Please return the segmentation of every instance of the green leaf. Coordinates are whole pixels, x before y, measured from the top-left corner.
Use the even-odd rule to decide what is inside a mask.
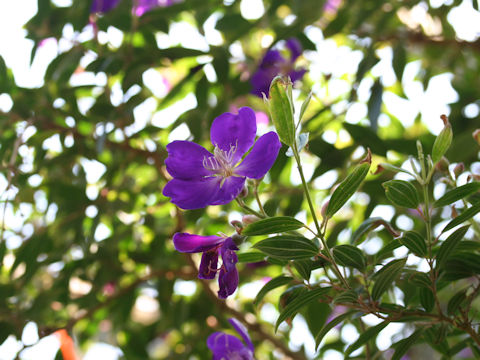
[[[299,116],[299,122],[301,121],[306,110],[307,109],[312,97],[312,92],[310,92],[307,96],[303,103],[302,103]]]
[[[440,269],[445,262],[452,254],[455,249],[459,243],[464,237],[469,227],[469,225],[462,227],[457,230],[450,235],[442,244],[436,256],[436,263],[435,267],[437,270]]]
[[[383,247],[380,250],[376,255],[376,257],[377,261],[390,256],[391,253],[396,249],[402,245],[399,239],[393,239],[393,240],[389,242]]]
[[[430,288],[432,284],[429,276],[427,273],[419,272],[415,272],[413,276],[410,277],[409,281],[418,286],[429,288]]]
[[[336,297],[335,296],[334,303],[337,304],[352,304],[350,303],[356,304],[358,301],[358,294],[353,290],[348,290],[341,293]]]
[[[379,332],[383,330],[389,323],[390,322],[383,322],[373,327],[368,328],[367,330],[361,333],[358,339],[345,350],[344,356],[347,357],[354,351],[356,350],[365,344],[370,340],[375,339],[375,338]]]
[[[285,320],[294,316],[302,307],[324,295],[330,291],[331,287],[320,287],[304,292],[302,292],[283,309],[278,318],[275,327],[275,331],[277,330],[279,325]]]
[[[427,252],[427,248],[425,240],[422,235],[415,231],[408,231],[400,238],[400,242],[410,250],[411,252],[420,257],[425,257]]]
[[[405,49],[405,44],[402,42],[398,42],[398,45],[396,45],[393,51],[393,56],[392,65],[396,76],[398,81],[401,82],[402,80],[404,70],[407,60],[407,55]]]
[[[445,126],[435,140],[432,151],[432,159],[434,163],[438,162],[446,152],[450,146],[452,142],[453,134],[451,126],[446,116],[441,116],[445,123]]]
[[[293,278],[286,276],[282,275],[272,279],[268,283],[264,285],[260,291],[258,293],[253,303],[256,305],[260,302],[261,302],[267,293],[274,289],[287,284],[293,280]]]
[[[297,260],[293,262],[293,265],[302,278],[308,281],[310,279],[312,267],[312,262],[309,260]]]
[[[425,287],[421,287],[419,290],[420,300],[421,305],[422,305],[426,312],[431,312],[434,306],[434,300],[435,302],[434,296],[431,290],[430,289]]]
[[[242,263],[250,263],[259,262],[265,260],[265,254],[264,254],[260,252],[249,252],[245,253],[240,253],[236,256],[238,256],[238,261]]]
[[[439,199],[435,201],[434,206],[439,207],[445,206],[453,203],[477,192],[480,190],[480,182],[472,182],[461,186],[454,189],[446,193]]]
[[[397,277],[398,277],[406,263],[406,258],[402,259],[393,260],[380,269],[377,273],[374,274],[375,282],[373,286],[372,293],[372,298],[377,301],[383,293],[389,288]]]
[[[297,219],[290,217],[273,217],[260,220],[250,224],[243,228],[242,235],[248,236],[252,236],[263,235],[268,234],[281,233],[289,231],[296,230],[303,227],[305,225]]]
[[[318,254],[319,248],[313,241],[300,236],[288,235],[281,235],[268,238],[256,243],[253,247],[261,251],[270,257],[283,260],[297,260],[308,259]]]
[[[358,165],[336,189],[332,195],[327,207],[326,216],[329,218],[333,216],[348,200],[355,192],[359,187],[362,182],[365,178],[368,173],[370,167],[370,163],[363,163]]]
[[[418,330],[411,335],[407,338],[403,339],[392,345],[392,346],[395,350],[395,352],[392,357],[391,360],[400,360],[406,353],[417,341],[420,337],[422,333],[422,331]]]
[[[351,244],[360,244],[364,241],[363,237],[365,235],[379,226],[383,225],[392,235],[396,236],[400,236],[393,228],[390,223],[379,217],[374,217],[365,220],[355,231],[350,240]]]
[[[409,182],[402,180],[391,180],[382,184],[385,189],[386,196],[394,205],[404,207],[415,209],[419,206],[419,197],[417,191],[413,185]]]
[[[442,231],[442,233],[447,231],[464,222],[470,219],[477,214],[480,210],[480,201],[471,206],[471,207],[464,211],[459,215],[448,223],[444,228]]]
[[[463,289],[451,297],[448,303],[447,308],[447,314],[450,315],[454,315],[456,312],[466,299],[466,291],[467,290]]]
[[[277,76],[272,81],[269,92],[269,99],[265,99],[276,130],[282,142],[289,146],[293,146],[295,139],[295,127],[293,115],[294,114],[294,110],[290,95],[291,91],[292,85],[290,80],[286,81],[281,76]]]
[[[333,255],[336,262],[342,266],[346,266],[353,267],[361,271],[365,268],[366,264],[366,260],[364,255],[362,251],[356,247],[351,245],[339,245],[333,248]]]
[[[297,151],[299,152],[307,145],[309,138],[309,134],[308,132],[306,133],[300,133],[297,138],[296,141]],[[294,155],[294,153],[292,147],[289,147],[286,152],[286,156],[291,157],[295,156]]]
[[[347,319],[350,319],[353,314],[357,313],[357,311],[355,310],[351,310],[338,316],[330,321],[331,322],[326,323],[315,337],[316,347],[318,348],[322,340],[327,333],[332,329],[343,321]]]

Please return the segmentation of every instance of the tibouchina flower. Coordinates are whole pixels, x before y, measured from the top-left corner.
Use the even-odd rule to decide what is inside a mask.
[[[294,67],[295,60],[302,54],[302,47],[298,40],[294,38],[291,38],[286,41],[286,46],[290,52],[290,58],[286,59],[278,50],[268,50],[261,62],[257,71],[252,76],[251,80],[252,90],[252,94],[261,97],[263,92],[268,98],[270,84],[274,77],[281,75],[290,77],[291,81],[294,82],[301,79],[307,70],[300,67],[297,71]]]
[[[93,13],[105,13],[110,11],[117,6],[120,0],[93,0],[91,5],[90,12]]]
[[[207,340],[207,345],[213,354],[212,360],[254,360],[254,348],[245,326],[235,319],[231,318],[228,320],[233,327],[242,338],[246,344],[246,345],[237,337],[221,332],[216,332],[210,335]]]
[[[270,132],[262,136],[255,142],[257,125],[254,111],[247,107],[242,107],[237,114],[225,113],[217,117],[213,122],[210,132],[211,141],[214,146],[213,154],[198,144],[188,141],[174,141],[167,145],[168,156],[165,161],[166,169],[173,178],[166,185],[163,190],[163,195],[171,198],[171,202],[183,209],[196,209],[205,207],[209,205],[219,205],[228,203],[235,199],[243,189],[246,178],[259,179],[263,177],[272,166],[275,161],[281,146],[278,136],[275,132]],[[242,156],[254,145],[246,157],[242,161]]]
[[[180,252],[189,253],[194,253],[203,252],[199,270],[198,278],[203,279],[211,279],[215,278],[217,272],[219,272],[219,279],[218,277],[219,286],[218,297],[224,299],[234,293],[239,283],[239,276],[236,267],[238,260],[237,256],[235,252],[238,248],[230,237],[208,236],[203,236],[186,233],[176,233],[173,237],[173,242],[176,250]],[[219,252],[222,258],[222,266],[218,269],[218,262]]]
[[[135,6],[134,7],[134,14],[138,16],[140,16],[149,11],[157,7],[164,7],[172,5],[175,1],[173,0],[137,0],[137,2]]]

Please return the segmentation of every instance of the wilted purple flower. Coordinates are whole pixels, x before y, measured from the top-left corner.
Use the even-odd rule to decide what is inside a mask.
[[[91,5],[90,12],[93,13],[105,13],[110,11],[117,6],[120,0],[93,0]]]
[[[254,360],[254,348],[245,326],[235,319],[230,317],[229,322],[246,343],[246,345],[236,337],[222,332],[216,332],[210,335],[207,340],[207,345],[213,354],[212,360]]]
[[[268,50],[261,62],[257,71],[252,75],[251,82],[253,88],[251,92],[255,95],[262,97],[262,92],[268,97],[271,81],[278,75],[289,76],[293,83],[294,82],[301,79],[307,70],[303,68],[295,70],[294,65],[295,61],[302,54],[302,47],[298,40],[294,38],[291,38],[286,41],[286,46],[290,52],[290,58],[286,59],[278,50]]]
[[[194,253],[203,252],[199,270],[198,278],[203,279],[214,279],[218,270],[219,272],[219,279],[218,277],[219,286],[218,297],[224,299],[234,293],[239,283],[239,276],[236,267],[238,260],[237,256],[235,252],[238,248],[231,237],[207,236],[203,236],[186,233],[176,233],[173,237],[173,242],[176,250],[185,253]],[[219,252],[222,258],[222,266],[218,269],[218,260]]]
[[[243,189],[246,178],[259,179],[265,175],[274,163],[281,145],[278,136],[275,132],[270,132],[262,136],[255,142],[256,128],[256,120],[254,111],[247,107],[242,107],[237,114],[225,113],[217,117],[211,126],[210,135],[211,141],[214,146],[213,154],[198,144],[188,141],[175,141],[167,145],[168,156],[165,162],[167,170],[173,179],[168,182],[163,190],[163,195],[171,198],[171,202],[183,209],[193,209],[202,208],[208,205],[217,205],[229,203],[236,198]],[[242,160],[242,156],[253,146],[252,151]]]

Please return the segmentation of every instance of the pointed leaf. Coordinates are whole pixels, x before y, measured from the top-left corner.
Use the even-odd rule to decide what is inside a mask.
[[[415,332],[407,338],[403,339],[396,343],[391,346],[395,349],[395,352],[392,357],[391,360],[401,360],[401,359],[406,353],[417,341],[420,337],[422,333],[422,331],[418,330]]]
[[[260,291],[258,293],[254,301],[254,305],[257,305],[264,298],[267,293],[274,289],[287,284],[293,280],[293,278],[286,276],[282,275],[272,279],[268,283],[264,285]]]
[[[358,294],[353,290],[348,290],[341,293],[336,297],[335,296],[334,303],[337,304],[345,304],[354,303],[354,304],[358,302]]]
[[[289,231],[296,230],[303,227],[304,225],[302,222],[292,217],[284,217],[275,217],[263,219],[250,224],[244,227],[242,231],[242,235],[248,236],[252,236],[263,235],[268,234],[281,233]]]
[[[326,216],[329,218],[333,216],[348,200],[355,192],[359,187],[362,182],[365,178],[368,173],[370,167],[370,163],[363,163],[358,165],[336,189],[332,195],[327,207]]]
[[[439,207],[445,206],[453,203],[477,192],[480,190],[480,182],[472,182],[458,187],[445,193],[441,198],[435,201],[434,206]]]
[[[350,245],[340,245],[333,248],[333,255],[336,262],[342,266],[347,266],[356,268],[362,271],[366,265],[366,260],[364,255],[362,251],[354,246]]]
[[[450,315],[454,315],[459,308],[466,299],[466,291],[465,289],[458,292],[454,295],[452,297],[449,301],[447,307],[447,314]]]
[[[299,123],[300,123],[306,110],[307,109],[312,97],[312,92],[310,92],[307,96],[303,103],[302,103],[299,116]]]
[[[425,240],[422,235],[415,231],[408,231],[400,238],[400,242],[410,250],[411,252],[420,257],[425,257],[427,252],[427,248]]]
[[[301,293],[293,300],[283,309],[278,318],[275,327],[275,331],[277,330],[279,325],[285,320],[292,317],[303,307],[309,303],[328,293],[331,287],[321,287]]]
[[[430,288],[432,285],[430,278],[428,275],[428,274],[421,272],[417,272],[411,277],[410,277],[409,281],[416,285],[421,287]]]
[[[419,197],[416,189],[410,182],[402,180],[391,180],[382,184],[385,189],[385,194],[389,201],[391,201],[394,205],[404,207],[410,208],[414,209],[418,207],[419,203]]]
[[[480,212],[480,201],[471,206],[471,207],[462,212],[462,213],[448,223],[442,231],[442,233],[447,231],[464,222],[470,219],[474,216],[479,212]]]
[[[308,259],[318,254],[319,248],[313,241],[300,236],[288,235],[284,235],[278,236],[271,237],[256,243],[253,247],[261,251],[265,254],[273,258],[284,260],[297,260]]]
[[[316,346],[317,348],[320,344],[324,336],[333,328],[339,324],[346,319],[348,319],[354,314],[358,311],[355,310],[351,310],[338,316],[330,321],[330,322],[326,323],[315,337]]]
[[[383,330],[389,323],[388,322],[384,322],[369,328],[365,331],[361,333],[358,339],[346,349],[344,355],[347,357],[354,351],[356,350],[365,344],[370,340],[375,339],[375,338],[379,332]]]
[[[426,312],[431,312],[434,306],[434,300],[435,302],[434,296],[432,292],[429,288],[423,287],[422,286],[419,290],[420,300],[421,305],[422,305]]]
[[[373,286],[372,293],[372,298],[377,301],[383,293],[389,288],[397,277],[398,277],[406,263],[407,258],[401,259],[393,260],[387,264],[374,275],[375,282]]]
[[[248,252],[244,253],[241,253],[237,254],[238,257],[238,261],[242,263],[253,263],[263,261],[265,260],[265,254],[264,254],[260,252]]]
[[[308,260],[297,260],[293,262],[293,265],[302,278],[308,281],[310,278],[311,273],[312,269],[312,261]]]
[[[464,237],[469,227],[469,225],[462,227],[457,230],[450,235],[442,244],[436,256],[436,263],[435,267],[437,270],[440,269],[447,259],[450,257],[457,246]]]

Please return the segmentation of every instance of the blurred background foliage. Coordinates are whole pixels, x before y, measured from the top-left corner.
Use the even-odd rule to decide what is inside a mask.
[[[474,19],[479,19],[478,2],[458,1],[240,0],[185,0],[153,9],[138,17],[132,14],[132,1],[122,0],[116,8],[106,14],[90,14],[90,1],[74,0],[70,3],[38,0],[38,10],[25,26],[28,38],[33,41],[32,62],[51,46],[55,53],[46,69],[42,86],[30,88],[19,86],[10,67],[0,57],[0,92],[9,98],[0,115],[0,178],[2,226],[0,248],[0,344],[13,336],[20,341],[26,323],[35,323],[40,339],[63,327],[69,330],[83,354],[93,343],[104,342],[120,348],[124,359],[210,359],[205,340],[211,332],[229,328],[226,318],[234,316],[248,322],[258,359],[313,358],[312,348],[285,325],[275,335],[272,329],[282,302],[276,290],[255,307],[251,301],[266,279],[283,273],[281,263],[255,267],[246,263],[240,264],[240,290],[226,302],[216,299],[216,283],[196,280],[198,257],[175,252],[170,238],[177,230],[203,234],[234,233],[228,222],[242,216],[236,204],[185,212],[175,208],[160,192],[169,177],[163,164],[166,144],[174,139],[188,139],[209,147],[209,127],[216,115],[248,105],[258,112],[267,112],[263,100],[251,94],[250,79],[268,48],[284,49],[284,39],[297,38],[305,50],[296,63],[308,70],[302,81],[295,84],[294,96],[301,103],[312,88],[313,98],[302,126],[310,139],[303,159],[319,210],[332,187],[363,154],[368,145],[376,163],[386,161],[399,166],[416,153],[415,140],[420,139],[428,152],[442,126],[439,115],[448,114],[455,136],[447,156],[452,163],[464,162],[467,170],[478,171],[478,147],[471,134],[479,125],[480,33],[468,36],[452,25],[455,11],[466,7]],[[394,174],[385,172],[369,176],[355,200],[331,222],[329,243],[349,242],[353,232],[366,218],[382,215],[396,227],[412,222],[421,230],[422,223],[408,211],[393,212],[380,185]],[[283,149],[260,191],[268,214],[306,217],[303,194],[292,162]],[[307,331],[315,334],[333,309],[319,302],[303,310]],[[321,347],[316,356],[323,357],[327,351],[341,351],[349,340],[338,336]],[[393,239],[385,229],[369,235],[382,246]],[[244,244],[240,253],[249,251],[250,245]],[[17,350],[29,349],[27,340]]]

